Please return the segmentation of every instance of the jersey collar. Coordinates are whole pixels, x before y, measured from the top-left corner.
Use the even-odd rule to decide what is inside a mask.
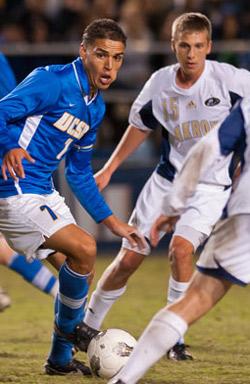
[[[208,64],[206,59],[204,69],[200,76],[197,80],[191,87],[187,88],[183,88],[179,87],[176,83],[176,80],[177,72],[180,66],[179,63],[173,66],[174,76],[172,76],[172,86],[175,91],[176,92],[183,95],[183,94],[188,95],[192,95],[200,85],[200,84],[206,76],[208,69]]]
[[[84,99],[86,104],[89,104],[93,102],[97,96],[99,91],[97,89],[97,91],[94,96],[90,99],[89,97],[90,91],[90,86],[88,76],[84,67],[82,61],[80,57],[77,58],[77,59],[73,61],[73,67],[76,79],[81,92],[82,96]]]

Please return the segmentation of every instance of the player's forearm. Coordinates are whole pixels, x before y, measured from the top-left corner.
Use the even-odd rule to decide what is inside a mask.
[[[113,153],[109,159],[103,167],[112,174],[141,144],[148,136],[150,132],[140,130],[130,124],[120,141]]]
[[[97,223],[101,222],[109,216],[112,215],[112,212],[102,196],[99,191],[94,180],[91,167],[90,166],[85,169],[84,173],[76,172],[76,170],[73,171],[68,167],[65,168],[65,173],[66,179],[70,186],[74,194],[77,198],[82,206]]]
[[[115,229],[117,224],[117,220],[116,216],[115,216],[112,214],[110,215],[103,220],[102,221],[102,222],[112,233]]]

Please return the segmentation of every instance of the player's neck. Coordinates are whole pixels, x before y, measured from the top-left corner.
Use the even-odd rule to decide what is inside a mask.
[[[91,100],[92,100],[93,97],[94,99],[96,92],[97,94],[97,89],[93,83],[91,76],[88,70],[85,65],[85,69],[88,77],[89,84],[89,88],[88,99]],[[84,63],[83,64],[84,66]]]
[[[89,99],[92,100],[90,99],[94,98],[95,94],[96,94],[97,90],[94,86],[90,85]]]
[[[196,73],[185,73],[182,68],[179,68],[176,74],[176,85],[181,88],[187,89],[193,86],[200,77],[202,75],[204,68],[200,71]]]

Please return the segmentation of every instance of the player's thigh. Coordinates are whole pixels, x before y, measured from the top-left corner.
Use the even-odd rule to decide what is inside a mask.
[[[69,209],[65,203],[63,198],[56,192],[49,195],[41,195],[25,194],[4,199],[0,199],[0,228],[7,240],[9,245],[18,252],[24,254],[29,258],[33,258],[39,248],[47,238],[49,238],[60,229],[70,224],[75,224],[75,221]]]
[[[86,255],[95,257],[96,251],[96,244],[94,238],[87,232],[78,226],[74,224],[70,224],[60,229],[44,242],[43,245],[46,248],[50,248],[60,252],[68,256],[75,257],[73,258],[81,257]]]
[[[150,239],[150,231],[153,223],[163,212],[163,205],[167,194],[170,189],[172,184],[167,180],[161,176],[155,171],[150,177],[143,188],[137,200],[135,208],[133,211],[129,221],[129,223],[136,226],[141,234],[145,236],[145,238]],[[141,254],[148,255],[151,251],[151,247],[148,241],[148,247],[142,251],[138,248],[133,248],[133,250]],[[128,241],[125,238],[123,241],[123,247],[127,249],[132,249]],[[163,237],[165,234],[164,230],[160,233],[160,237]]]
[[[199,270],[204,271],[215,276],[221,276],[235,284],[245,285],[250,283],[250,265],[249,261],[250,249],[249,235],[250,221],[250,214],[239,214],[220,221],[216,226],[203,251],[197,263]]]

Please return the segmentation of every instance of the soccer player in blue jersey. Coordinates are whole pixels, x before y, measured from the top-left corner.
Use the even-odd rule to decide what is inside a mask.
[[[97,188],[93,175],[91,164],[91,157],[98,129],[105,112],[105,105],[100,92],[107,89],[116,78],[123,61],[126,42],[126,36],[115,21],[108,19],[100,19],[92,22],[84,31],[78,58],[68,65],[53,65],[36,69],[5,98],[0,103],[0,131],[2,154],[2,176],[0,180],[0,228],[9,243],[16,251],[24,253],[29,259],[35,254],[40,257],[45,248],[65,253],[66,259],[59,272],[59,293],[56,307],[55,326],[51,350],[45,368],[46,373],[63,375],[80,371],[84,375],[90,375],[90,369],[72,357],[72,346],[84,349],[85,328],[82,320],[96,255],[96,244],[93,237],[77,225],[63,198],[55,191],[52,180],[52,174],[58,167],[61,160],[65,158],[65,172],[68,183],[82,205],[96,222],[105,224],[114,234],[126,238],[132,246],[143,245],[143,241],[134,227],[122,222],[114,215]]]
[[[35,260],[31,262],[27,262],[26,258],[22,255],[16,253],[8,246],[4,238],[0,233],[0,264],[5,266],[21,275],[24,279],[45,293],[51,294],[54,298],[56,296],[58,288],[58,283],[57,279],[40,260]],[[0,70],[1,74],[0,79],[0,98],[6,96],[16,85],[16,81],[15,76],[9,63],[3,53],[0,53]],[[0,288],[0,311],[2,311],[11,304],[11,300],[7,293]]]
[[[153,318],[139,339],[127,363],[117,376],[109,381],[109,384],[134,384],[138,382],[150,367],[162,357],[184,334],[189,326],[203,316],[220,301],[234,283],[243,286],[250,284],[250,263],[249,259],[250,249],[249,235],[250,219],[250,199],[249,192],[250,162],[250,98],[246,98],[237,104],[220,128],[211,132],[191,149],[180,173],[175,180],[170,194],[165,202],[165,216],[160,216],[155,222],[151,230],[151,243],[156,246],[160,237],[160,231],[172,228],[177,219],[176,215],[180,215],[184,210],[188,197],[192,196],[202,176],[212,168],[216,168],[218,164],[222,164],[226,156],[234,151],[242,155],[242,172],[226,207],[226,216],[217,223],[197,263],[198,271],[195,272],[189,287],[183,298],[176,302],[160,310]]]

